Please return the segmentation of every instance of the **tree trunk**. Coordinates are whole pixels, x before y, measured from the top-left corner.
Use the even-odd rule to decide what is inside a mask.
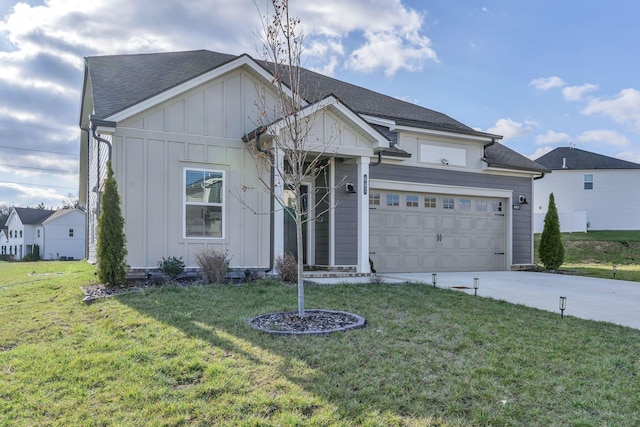
[[[299,210],[300,202],[299,191],[298,189],[298,205],[296,209],[296,230],[297,252],[298,288],[298,313],[300,317],[305,317],[304,298],[304,286],[303,271],[304,257],[303,227],[302,216]]]

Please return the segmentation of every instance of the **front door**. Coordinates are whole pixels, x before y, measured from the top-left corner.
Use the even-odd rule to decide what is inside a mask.
[[[303,265],[310,265],[314,263],[313,242],[314,217],[313,210],[314,205],[313,197],[312,184],[309,180],[301,185],[302,211],[306,213],[303,216],[302,232],[303,246]],[[297,260],[296,228],[296,224],[294,219],[295,211],[295,192],[291,189],[285,190],[284,199],[286,205],[284,216],[284,250],[285,254],[292,254]]]

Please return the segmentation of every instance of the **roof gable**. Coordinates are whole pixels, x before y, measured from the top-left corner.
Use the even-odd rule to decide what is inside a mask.
[[[51,210],[30,208],[14,208],[14,209],[20,220],[23,225],[39,224],[41,223],[56,211]]]
[[[204,50],[197,51],[148,54],[98,56],[85,58],[85,67],[90,77],[94,102],[94,115],[100,119],[105,119],[116,113],[181,84],[237,58],[237,56],[211,52]]]
[[[202,50],[193,51],[128,55],[85,57],[85,81],[91,82],[84,88],[83,101],[93,100],[94,119],[117,122],[197,84],[240,66],[247,66],[266,78],[271,76],[272,65],[263,61],[257,61],[246,55],[237,56]],[[301,76],[306,101],[312,104],[318,103],[332,95],[346,105],[350,111],[370,122],[366,117],[374,117],[392,122],[394,128],[405,127],[423,129],[436,132],[455,133],[490,141],[501,137],[477,131],[442,113],[308,70],[303,69]],[[485,159],[492,167],[540,172],[547,171],[544,167],[498,143],[487,150]]]
[[[559,147],[535,160],[535,161],[551,170],[575,170],[608,169],[640,169],[640,164],[635,163],[603,155],[571,147]]]
[[[44,224],[47,224],[53,222],[62,217],[71,214],[79,213],[83,215],[85,214],[82,210],[78,209],[70,208],[72,209],[66,208],[68,209],[59,209],[52,214],[43,221]]]
[[[237,56],[202,50],[195,51],[126,55],[97,56],[85,58],[86,74],[90,77],[95,117],[102,120],[109,119],[115,114],[151,98],[244,56],[251,59],[248,55]],[[402,121],[417,127],[425,127],[472,133],[477,132],[460,122],[442,113],[308,70],[303,69],[301,75],[302,84],[305,90],[306,100],[311,103],[315,103],[333,94],[357,113]],[[262,61],[251,60],[270,73],[274,70],[271,65]]]

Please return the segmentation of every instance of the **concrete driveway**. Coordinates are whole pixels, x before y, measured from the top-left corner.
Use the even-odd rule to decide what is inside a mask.
[[[478,296],[492,298],[558,313],[559,316],[559,296],[567,297],[565,316],[573,316],[585,319],[610,322],[629,327],[640,329],[640,282],[603,279],[567,275],[533,272],[509,271],[498,271],[496,272],[451,272],[437,273],[437,286],[441,288],[466,287],[470,289],[456,289],[473,295],[473,278],[479,278]],[[421,282],[427,284],[432,284],[432,273],[396,273],[382,274],[386,282]]]

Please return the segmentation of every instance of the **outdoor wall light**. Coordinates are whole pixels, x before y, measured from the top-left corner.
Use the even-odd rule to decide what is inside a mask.
[[[437,279],[437,275],[436,273],[432,273],[432,283],[434,287],[436,287]]]
[[[152,276],[151,272],[147,272],[146,276],[148,281],[149,280],[150,280]]]
[[[617,271],[617,267],[614,263],[612,266],[612,268],[613,278],[615,279]]]
[[[479,287],[479,278],[475,277],[473,283],[474,292],[474,296],[477,296],[477,291]]]
[[[563,318],[563,314],[565,309],[566,309],[566,297],[564,296],[560,296],[559,303],[559,308],[561,312],[561,318]]]
[[[519,195],[518,200],[519,204],[528,204],[526,196],[522,195]]]

